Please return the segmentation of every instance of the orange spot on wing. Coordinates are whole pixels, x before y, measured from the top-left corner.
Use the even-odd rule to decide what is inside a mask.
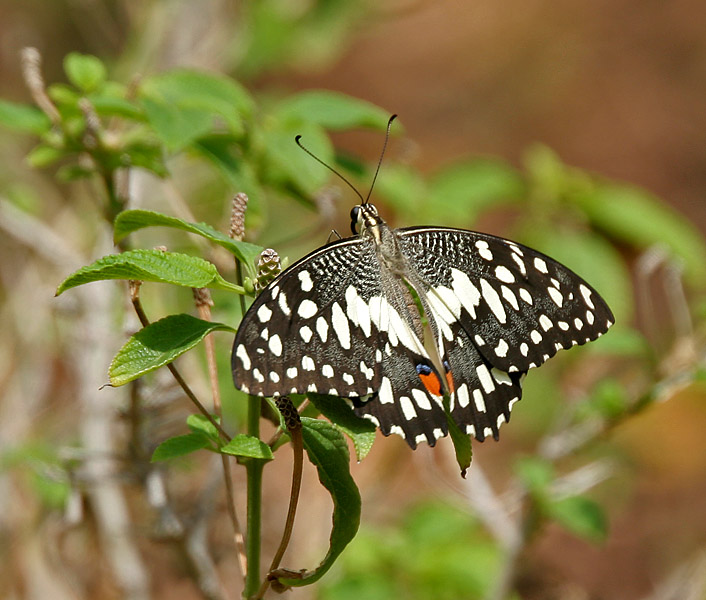
[[[455,386],[453,376],[451,371],[447,371],[446,374],[446,378],[449,394],[453,394],[455,390]]]
[[[438,376],[434,371],[428,374],[420,373],[419,377],[423,384],[426,389],[430,394],[438,396],[442,395],[441,390],[441,383]]]

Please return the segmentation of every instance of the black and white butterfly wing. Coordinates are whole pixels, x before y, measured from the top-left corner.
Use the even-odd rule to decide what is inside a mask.
[[[311,253],[286,270],[263,290],[244,317],[234,342],[232,364],[235,386],[249,394],[264,396],[314,392],[348,398],[358,414],[371,420],[386,434],[399,433],[415,448],[420,440],[432,444],[447,433],[447,423],[440,396],[432,394],[422,385],[416,370],[417,364],[430,364],[418,330],[419,315],[410,310],[411,300],[405,296],[405,287],[379,265],[374,242],[369,238],[357,237],[334,242]]]
[[[440,355],[447,364],[453,378],[451,415],[461,428],[481,440],[490,435],[497,438],[499,425],[509,419],[511,406],[521,397],[521,379],[529,369],[540,365],[561,349],[586,343],[602,335],[613,324],[613,314],[598,293],[567,267],[534,250],[502,238],[470,231],[435,227],[415,227],[396,231],[402,252],[409,260],[431,316]]]
[[[379,276],[374,269],[366,268],[374,258],[374,247],[369,241],[358,238],[349,238],[326,245],[308,255],[283,272],[262,291],[242,320],[234,343],[232,361],[235,386],[252,395],[268,396],[312,392],[344,396],[364,396],[379,388],[381,376],[379,365],[375,360],[375,349],[365,336],[352,333],[353,324],[346,312],[345,290],[354,282],[367,294],[380,294]],[[372,333],[369,320],[360,325],[362,332]]]
[[[313,252],[282,273],[257,298],[241,323],[233,348],[233,380],[242,391],[262,396],[315,392],[348,398],[357,414],[375,422],[385,434],[400,433],[413,448],[423,440],[432,445],[449,431],[442,401],[444,389],[450,392],[450,415],[462,430],[481,440],[490,435],[497,439],[499,426],[510,418],[511,406],[520,399],[522,378],[529,369],[540,365],[559,350],[597,338],[612,324],[613,316],[604,301],[589,285],[563,265],[527,247],[489,235],[449,228],[421,227],[392,231],[380,221],[376,235],[364,235],[337,241]],[[422,315],[428,322],[428,329],[422,325]]]

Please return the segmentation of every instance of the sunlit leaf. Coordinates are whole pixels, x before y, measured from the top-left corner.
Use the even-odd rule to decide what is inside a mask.
[[[156,448],[152,455],[151,462],[157,462],[186,455],[210,446],[209,439],[204,435],[200,433],[192,433],[178,436],[167,439]]]
[[[29,105],[15,103],[0,99],[0,125],[17,132],[36,134],[41,134],[47,131],[50,127],[51,123],[47,115],[37,108]]]
[[[336,427],[327,421],[307,418],[302,418],[302,432],[304,445],[309,459],[316,467],[321,483],[330,493],[334,504],[333,519],[333,527],[331,532],[329,549],[324,559],[316,569],[309,571],[294,571],[286,569],[278,569],[274,574],[283,586],[299,586],[308,585],[320,579],[331,567],[342,551],[355,535],[359,527],[361,503],[360,494],[350,474],[348,449],[344,437]]]
[[[248,269],[251,276],[255,276],[254,264],[263,249],[262,247],[246,242],[235,240],[204,223],[190,223],[181,219],[146,210],[130,210],[119,213],[114,224],[114,239],[119,241],[129,234],[142,228],[154,226],[163,226],[178,229],[201,236],[225,248],[235,255]]]
[[[69,80],[77,87],[86,92],[90,92],[99,88],[105,81],[107,72],[105,67],[101,60],[94,56],[71,52],[64,57],[64,69]]]
[[[327,129],[340,130],[363,127],[367,127],[384,130],[391,114],[369,102],[340,93],[326,90],[311,90],[289,96],[279,104],[275,113],[277,117],[284,121],[289,120],[300,122],[313,122]]]
[[[66,279],[58,288],[56,294],[58,295],[71,288],[91,282],[113,279],[121,279],[168,283],[176,285],[197,288],[205,287],[230,290],[241,294],[244,290],[239,286],[230,283],[222,278],[213,264],[199,258],[183,254],[154,250],[134,250],[106,256],[80,269]]]
[[[362,461],[372,448],[376,435],[376,427],[369,421],[356,416],[352,409],[341,399],[332,396],[310,393],[306,395],[317,409],[328,419],[350,437],[354,445],[357,460]]]
[[[118,352],[111,363],[109,370],[111,385],[118,386],[127,383],[145,374],[153,371],[171,362],[197,344],[210,332],[220,330],[234,332],[233,328],[221,323],[202,320],[186,314],[180,314],[169,316],[151,324],[134,334]]]
[[[269,446],[264,442],[255,437],[242,434],[238,434],[229,443],[221,447],[219,451],[224,454],[232,455],[240,457],[267,460],[272,460],[274,456]]]

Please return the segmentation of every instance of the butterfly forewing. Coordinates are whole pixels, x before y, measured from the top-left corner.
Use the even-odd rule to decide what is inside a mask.
[[[380,385],[380,369],[375,350],[367,338],[372,331],[370,322],[363,322],[357,331],[347,311],[348,299],[343,292],[355,282],[362,299],[381,294],[379,275],[374,269],[366,268],[374,257],[374,247],[367,239],[351,238],[334,242],[313,252],[290,267],[263,290],[251,307],[242,322],[235,340],[232,360],[235,386],[253,395],[274,396],[290,393],[304,393],[308,391],[341,396],[362,396],[373,393]]]
[[[524,372],[543,363],[560,349],[594,340],[601,335],[612,325],[613,315],[603,300],[587,283],[566,267],[537,251],[507,240],[486,234],[449,228],[422,227],[397,230],[402,251],[414,266],[415,272],[426,287],[426,294],[437,320],[459,323],[483,357],[496,368],[506,372]]]

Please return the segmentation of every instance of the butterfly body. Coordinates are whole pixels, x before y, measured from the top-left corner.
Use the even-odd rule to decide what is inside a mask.
[[[327,244],[292,265],[263,290],[244,317],[235,340],[232,362],[235,386],[250,394],[269,396],[313,392],[346,398],[357,414],[372,421],[387,435],[397,432],[413,448],[422,441],[432,445],[448,432],[448,417],[463,431],[482,441],[489,435],[497,439],[500,425],[509,420],[511,407],[520,399],[522,378],[530,368],[539,366],[560,349],[591,341],[604,333],[614,321],[609,308],[595,290],[567,268],[536,251],[504,239],[481,233],[445,227],[389,228],[372,204],[364,202],[351,210],[353,236]]]

